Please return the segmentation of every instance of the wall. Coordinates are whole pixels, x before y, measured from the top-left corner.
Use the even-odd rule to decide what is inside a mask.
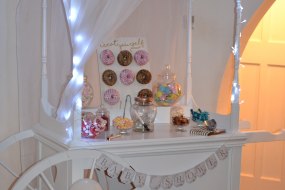
[[[193,96],[199,107],[204,110],[215,112],[217,108],[220,86],[227,63],[232,51],[235,24],[234,23],[235,1],[223,0],[217,0],[213,1],[209,0],[192,0],[192,6],[194,19],[192,39],[192,66],[193,88]],[[94,89],[98,89],[98,77],[99,75],[96,66],[96,61],[97,57],[95,53],[86,66],[86,72],[88,79],[94,87]],[[250,20],[251,16],[263,1],[264,0],[256,0],[250,1],[241,2],[244,8],[243,13],[243,19]],[[185,78],[179,74],[184,72],[184,70],[178,67],[178,70],[174,70],[178,75],[178,80],[183,83]],[[161,67],[161,63],[158,63],[158,65],[152,66],[154,71],[153,75],[155,77]],[[91,106],[96,106],[99,104],[99,100],[95,98]],[[225,89],[231,91],[231,82]],[[176,59],[174,64],[181,64]],[[132,26],[130,21],[126,26]],[[232,76],[227,77],[227,79],[231,80]],[[152,60],[151,64],[154,64],[155,61]],[[185,57],[185,52],[181,54]],[[123,32],[119,32],[122,34],[127,34]],[[242,27],[246,27],[245,23]],[[175,65],[175,69],[177,69],[177,65]],[[231,97],[224,97],[229,99]],[[159,38],[160,34],[157,35]]]
[[[215,110],[216,108],[219,87],[225,67],[231,51],[233,32],[233,23],[234,1],[224,0],[193,0],[193,9],[195,20],[193,34],[193,89],[196,100],[202,109]],[[0,0],[0,55],[1,58],[0,63],[0,114],[0,140],[1,140],[19,131],[18,98],[16,50],[16,30],[15,26],[16,7],[19,0]],[[4,155],[0,155],[0,158],[9,164],[15,171],[19,171],[21,167],[19,159],[20,155],[20,148],[16,145]],[[244,18],[250,18],[250,17],[263,0],[244,1]],[[13,179],[11,175],[4,171],[0,166],[1,189],[7,189]]]
[[[16,51],[16,39],[15,20],[16,6],[17,0],[0,0],[0,58],[0,102],[0,140],[2,140],[10,135],[15,133],[19,131],[18,108],[18,99],[17,76]],[[10,148],[5,154],[0,154],[0,160],[6,163],[17,173],[19,174],[20,168],[20,150],[19,145],[15,145]],[[11,174],[7,173],[0,165],[0,175],[1,183],[0,181],[1,189],[6,190],[10,185],[14,179]]]
[[[199,106],[203,109],[205,108],[211,111],[217,111],[218,101],[220,93],[220,87],[229,58],[232,54],[232,49],[234,41],[234,27],[235,29],[234,16],[235,8],[234,1],[222,0],[208,1],[210,0],[193,0],[193,13],[195,20],[193,34],[193,94]],[[256,0],[252,1],[240,1],[243,7],[242,18],[243,20],[250,21],[251,17],[264,0]],[[233,75],[228,78],[228,83],[227,88],[223,89],[231,92],[231,87]],[[242,28],[246,27],[248,22],[245,22],[242,26]],[[231,96],[223,97],[229,101]],[[248,42],[245,39],[243,43]],[[233,70],[232,66],[231,70]]]

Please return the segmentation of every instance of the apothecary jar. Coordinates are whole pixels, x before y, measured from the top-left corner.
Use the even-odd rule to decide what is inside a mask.
[[[131,106],[130,113],[132,119],[134,123],[133,128],[134,131],[139,132],[152,132],[154,129],[154,121],[157,113],[157,109],[155,105],[153,103],[152,98],[144,98],[136,97],[135,99],[135,103]]]
[[[154,99],[157,105],[160,106],[171,106],[175,104],[179,100],[182,95],[182,91],[181,86],[177,81],[176,83],[176,76],[170,69],[170,65],[166,65],[165,69],[158,75],[158,80],[154,83],[153,87],[153,91]]]

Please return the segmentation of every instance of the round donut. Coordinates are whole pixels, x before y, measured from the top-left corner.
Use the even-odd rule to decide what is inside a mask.
[[[114,63],[115,59],[115,57],[112,51],[108,49],[106,49],[102,51],[100,55],[102,63],[106,65],[110,65]]]
[[[129,85],[133,83],[135,78],[135,74],[133,73],[134,72],[128,69],[125,69],[121,71],[120,76],[120,81],[125,85]]]
[[[136,63],[140,66],[147,64],[149,60],[148,53],[144,50],[138,50],[134,55],[134,59]]]
[[[105,70],[102,75],[102,79],[105,84],[109,86],[113,86],[116,82],[117,81],[117,77],[116,73],[112,70],[108,70],[110,69],[106,70]]]
[[[136,76],[136,80],[141,84],[147,84],[151,81],[152,77],[151,73],[147,70],[143,69],[139,71]]]
[[[137,97],[144,98],[153,98],[153,94],[151,90],[147,89],[143,89],[139,91]]]
[[[133,57],[132,59],[132,55],[128,50],[124,50],[122,51],[118,54],[117,59],[118,63],[123,66],[127,66],[131,64]]]
[[[105,91],[104,94],[104,101],[110,105],[114,105],[118,103],[120,99],[120,95],[118,91],[114,89],[109,89]]]

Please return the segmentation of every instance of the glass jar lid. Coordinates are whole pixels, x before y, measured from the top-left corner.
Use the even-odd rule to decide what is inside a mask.
[[[104,114],[109,114],[109,111],[103,106],[105,105],[100,105],[100,107],[96,112],[96,114],[100,115],[99,114],[101,115]]]
[[[165,67],[159,75],[158,75],[160,79],[166,81],[166,82],[170,82],[174,80],[175,80],[176,76],[170,69],[170,65],[169,64],[165,66]]]
[[[135,101],[138,105],[145,106],[152,105],[153,103],[153,99],[149,97],[135,97]]]

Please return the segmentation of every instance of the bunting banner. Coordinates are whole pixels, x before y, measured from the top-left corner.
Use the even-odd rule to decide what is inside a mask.
[[[106,155],[102,154],[96,161],[96,169],[104,171],[107,176],[111,178],[117,178],[120,183],[127,184],[132,183],[135,187],[140,188],[147,185],[152,189],[160,189],[158,188],[166,189],[170,189],[173,187],[178,187],[182,186],[186,183],[190,184],[196,182],[197,178],[201,178],[206,174],[208,170],[214,170],[218,166],[218,162],[225,160],[228,156],[228,148],[224,145],[223,145],[207,158],[193,167],[181,172],[168,175],[151,175],[139,172],[134,170],[133,167],[126,167],[116,162]],[[149,184],[146,184],[146,180],[149,176]]]

